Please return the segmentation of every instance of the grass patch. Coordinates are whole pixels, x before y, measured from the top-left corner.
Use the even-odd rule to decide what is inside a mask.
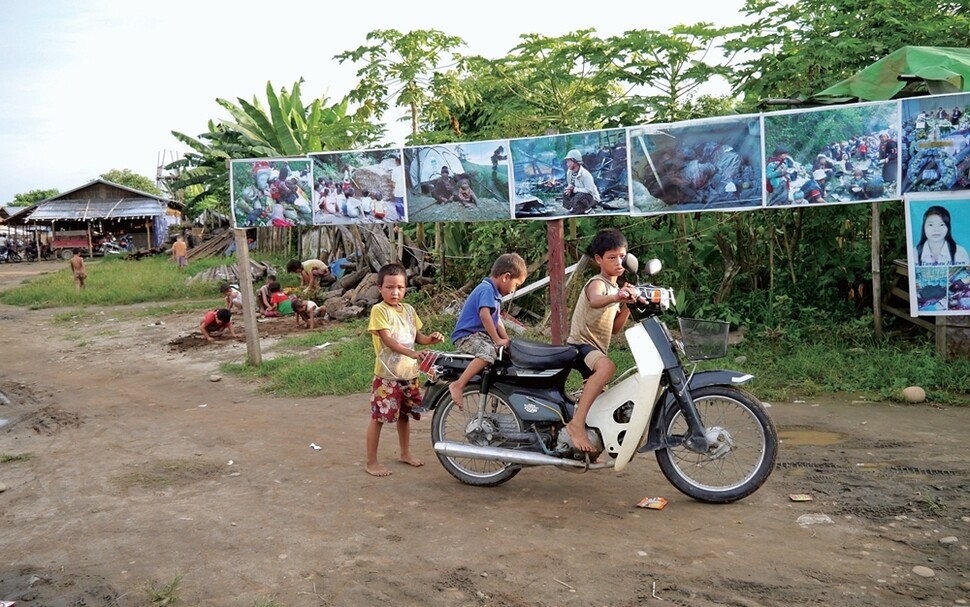
[[[252,602],[252,607],[284,607],[282,603],[277,602],[275,599],[265,598],[257,598]]]
[[[149,603],[154,607],[168,607],[182,602],[179,592],[183,578],[183,574],[177,574],[169,584],[162,584],[155,580],[149,580],[146,584],[144,590]]]
[[[136,261],[129,261],[114,257],[87,262],[88,276],[85,289],[76,294],[72,273],[66,263],[63,270],[39,276],[27,283],[0,293],[0,302],[10,305],[25,306],[35,309],[70,306],[93,306],[124,305],[147,302],[189,301],[202,299],[219,301],[218,284],[210,281],[188,283],[189,278],[212,267],[235,263],[235,258],[215,257],[192,262],[188,272],[181,272],[167,256],[157,256]]]
[[[10,463],[17,462],[25,462],[33,458],[33,455],[29,453],[13,454],[4,454],[0,453],[0,464]]]

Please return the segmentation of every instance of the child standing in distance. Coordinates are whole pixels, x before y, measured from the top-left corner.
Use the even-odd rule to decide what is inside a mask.
[[[220,286],[220,292],[226,299],[226,308],[232,313],[243,313],[242,294],[231,285],[227,283],[222,283]]]
[[[87,275],[84,260],[80,253],[80,248],[74,248],[72,257],[70,260],[70,265],[74,276],[76,291],[78,293],[85,288],[85,282]]]
[[[379,269],[377,281],[383,301],[372,308],[368,330],[372,335],[376,358],[371,400],[371,420],[366,433],[367,473],[376,476],[388,476],[392,472],[378,461],[377,455],[381,431],[384,423],[396,422],[400,448],[400,461],[416,467],[424,464],[411,454],[409,448],[409,415],[420,420],[420,414],[412,410],[421,406],[421,397],[417,361],[422,360],[427,352],[413,350],[416,344],[426,345],[443,342],[443,335],[437,331],[428,336],[421,332],[422,323],[412,306],[403,302],[406,289],[406,270],[401,264],[391,263]]]
[[[211,310],[207,312],[200,324],[200,330],[204,337],[210,342],[214,341],[213,336],[220,336],[228,328],[232,337],[238,338],[231,321],[231,312],[227,309],[223,308],[216,310]]]
[[[615,373],[616,367],[607,355],[612,335],[620,332],[630,313],[625,304],[636,300],[639,294],[633,285],[618,286],[617,279],[624,271],[622,263],[627,251],[627,242],[622,233],[615,229],[601,230],[592,240],[588,252],[599,267],[600,273],[589,280],[584,287],[576,306],[567,343],[577,345],[580,355],[578,368],[586,380],[572,420],[565,426],[574,446],[581,451],[593,451],[593,446],[587,435],[585,422],[591,405]]]
[[[461,408],[464,390],[473,377],[497,358],[497,347],[508,345],[510,340],[500,316],[501,300],[503,296],[513,293],[525,279],[527,270],[524,259],[516,253],[502,254],[494,263],[489,277],[485,278],[471,293],[463,306],[451,338],[459,351],[475,356],[458,379],[450,384],[449,391],[454,402]]]
[[[180,270],[185,270],[188,264],[187,251],[187,245],[182,236],[179,235],[172,247],[172,255]]]

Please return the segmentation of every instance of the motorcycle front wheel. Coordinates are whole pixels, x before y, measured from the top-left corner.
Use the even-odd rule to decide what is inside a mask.
[[[481,429],[476,426],[480,399],[479,386],[470,384],[463,395],[463,408],[459,408],[446,390],[435,408],[432,423],[432,443],[445,441],[463,443],[477,446],[512,447],[501,440],[500,435],[502,431],[523,432],[523,424],[503,396],[495,393],[487,394]],[[506,462],[460,457],[453,457],[437,454],[439,461],[449,473],[463,483],[476,486],[495,486],[510,480],[521,470],[520,466]]]
[[[684,444],[656,451],[656,455],[660,469],[668,480],[681,492],[697,500],[712,503],[727,503],[744,498],[756,491],[767,479],[773,470],[777,453],[777,434],[773,423],[760,402],[749,393],[727,386],[711,386],[692,391],[692,397],[706,431],[709,447],[704,454],[690,450]],[[668,436],[687,436],[688,423],[679,409],[664,425]]]

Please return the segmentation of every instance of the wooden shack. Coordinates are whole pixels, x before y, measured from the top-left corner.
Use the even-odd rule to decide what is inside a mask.
[[[90,256],[95,253],[100,242],[105,239],[120,239],[126,235],[130,235],[136,248],[141,249],[159,247],[167,240],[169,225],[180,223],[182,204],[166,198],[103,180],[98,179],[39,203],[27,219],[34,225],[47,225],[51,231],[51,247],[55,254],[69,257],[72,248],[80,248]]]

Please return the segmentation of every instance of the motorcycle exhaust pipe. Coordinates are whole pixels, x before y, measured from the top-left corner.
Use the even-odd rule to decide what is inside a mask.
[[[537,466],[550,466],[582,468],[587,468],[586,462],[551,456],[541,453],[494,447],[487,447],[447,441],[434,443],[434,452],[447,457],[461,457],[471,459],[479,459],[505,462],[524,465]],[[596,467],[607,467],[602,465],[596,465]]]

